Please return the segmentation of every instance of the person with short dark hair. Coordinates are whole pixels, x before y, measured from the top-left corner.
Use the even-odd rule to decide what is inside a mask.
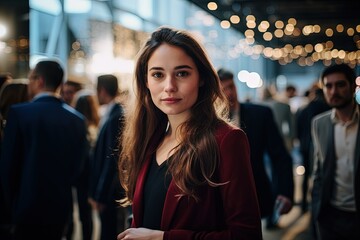
[[[122,120],[124,112],[121,104],[117,102],[116,98],[119,92],[118,81],[117,77],[110,74],[98,76],[97,83],[97,95],[99,104],[105,106],[104,114],[101,118],[99,125],[99,132],[94,151],[91,167],[91,177],[90,202],[100,215],[101,227],[100,240],[114,239],[119,231],[123,231],[126,226],[126,220],[127,212],[125,208],[119,207],[116,201],[123,197],[123,191],[118,180],[117,161],[120,149],[119,150],[118,138],[121,134],[122,130]]]
[[[69,105],[71,105],[74,98],[75,94],[83,88],[83,87],[81,84],[70,79],[63,83],[63,84],[61,88],[60,94],[63,100]]]
[[[15,226],[13,239],[18,240],[22,239],[61,240],[66,230],[66,226],[72,213],[72,188],[78,180],[83,164],[87,150],[86,131],[84,117],[79,113],[64,103],[55,93],[63,80],[64,71],[62,67],[57,61],[49,60],[42,60],[36,64],[35,68],[30,72],[28,86],[29,94],[33,97],[31,102],[13,105],[9,110],[7,122],[4,132],[4,138],[0,161],[0,183],[4,193],[6,206],[11,212],[11,223]]]
[[[316,223],[320,240],[329,240],[338,239],[347,240],[360,239],[360,128],[359,124],[360,120],[360,110],[358,105],[355,100],[356,78],[355,71],[347,64],[335,64],[324,69],[320,78],[326,102],[332,109],[316,116],[312,121],[312,137],[314,145],[314,164],[312,198],[312,215]]]
[[[234,123],[242,128],[247,135],[249,140],[251,161],[262,218],[267,218],[266,227],[270,229],[276,227],[279,215],[288,213],[291,209],[293,204],[294,188],[293,171],[292,158],[287,149],[275,121],[272,111],[270,107],[251,103],[240,103],[238,99],[233,73],[227,69],[221,68],[217,72],[220,79],[222,88],[226,95],[230,104],[230,117]],[[274,207],[276,202],[281,203],[278,214],[274,212]],[[264,160],[267,155],[269,160],[268,166]],[[270,176],[268,176],[267,170],[270,166]]]

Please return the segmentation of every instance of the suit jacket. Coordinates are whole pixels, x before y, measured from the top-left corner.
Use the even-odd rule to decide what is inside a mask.
[[[333,191],[336,163],[336,159],[334,139],[334,124],[331,119],[331,110],[330,110],[315,117],[312,122],[312,134],[314,145],[314,175],[313,173],[314,180],[312,194],[312,212],[314,219],[318,218],[330,203],[330,201]],[[360,141],[360,127],[358,128],[354,159],[354,185],[355,201],[357,210],[357,214],[360,220]]]
[[[268,99],[270,100],[266,100],[263,104],[270,107],[272,109],[273,113],[274,119],[278,127],[280,133],[284,140],[285,145],[289,151],[292,149],[292,141],[295,137],[295,125],[294,116],[292,112],[289,104],[272,99]]]
[[[262,217],[268,216],[272,213],[274,205],[275,197],[279,194],[286,196],[291,200],[293,200],[294,185],[293,180],[292,158],[288,152],[275,122],[272,111],[269,107],[250,103],[241,103],[239,113],[240,115],[241,127],[245,132],[249,140],[251,161],[261,213]],[[268,176],[264,162],[264,157],[265,153],[269,155],[271,162],[271,173],[272,181]]]
[[[4,192],[7,207],[11,210],[12,222],[16,224],[65,224],[69,219],[73,203],[71,189],[78,179],[86,154],[86,128],[83,116],[60,100],[52,96],[43,96],[29,103],[14,105],[9,112],[7,124],[5,128],[3,147],[0,162],[0,177]]]
[[[180,190],[172,180],[170,184],[165,199],[161,223],[161,230],[165,231],[164,235],[164,239],[232,239],[262,239],[260,215],[249,157],[249,148],[247,139],[243,131],[223,124],[217,128],[215,133],[220,155],[220,160],[216,175],[215,182],[228,183],[218,187],[204,186],[197,189],[198,197],[200,198],[199,202],[185,196],[179,197]],[[151,155],[155,150],[160,140],[154,140],[152,145],[147,152],[147,158],[144,165],[139,173],[133,201],[133,227],[142,227],[143,206],[144,204],[143,194],[146,177],[151,161]],[[160,139],[158,136],[154,139]]]
[[[296,116],[296,128],[297,136],[300,142],[300,150],[303,160],[305,166],[306,164],[306,171],[311,171],[313,163],[313,144],[311,134],[311,122],[313,118],[317,115],[330,109],[325,100],[320,98],[316,98],[305,106],[297,111]]]
[[[95,200],[104,204],[112,202],[113,203],[115,199],[119,199],[123,197],[122,193],[122,189],[120,186],[117,170],[117,162],[119,155],[119,144],[118,140],[122,127],[123,107],[119,104],[115,104],[112,109],[108,118],[100,130],[94,151],[91,170],[92,174],[91,180],[92,184],[91,195]]]

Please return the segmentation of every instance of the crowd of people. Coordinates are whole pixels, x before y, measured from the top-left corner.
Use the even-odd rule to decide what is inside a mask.
[[[296,204],[300,204],[302,213],[311,212],[311,227],[314,239],[360,239],[360,162],[360,149],[359,106],[355,100],[355,70],[345,64],[337,64],[324,68],[319,81],[306,92],[307,102],[295,110],[288,101],[297,94],[294,85],[286,88],[288,94],[280,98],[271,86],[265,87],[262,102],[240,102],[233,72],[221,66],[216,70],[203,47],[189,32],[168,27],[162,27],[153,32],[140,51],[135,65],[133,82],[134,100],[124,103],[119,101],[119,80],[114,74],[105,74],[97,76],[95,89],[91,89],[71,79],[63,82],[65,68],[59,61],[52,59],[41,59],[30,72],[27,79],[13,79],[10,73],[1,75],[0,100],[1,135],[0,144],[0,238],[5,240],[36,239],[74,239],[74,203],[77,203],[81,228],[81,239],[94,239],[94,211],[98,214],[100,221],[100,239],[263,239],[262,224],[269,230],[278,228],[279,215],[288,214]],[[293,151],[295,141],[299,141],[302,164],[305,170],[303,177],[301,203],[296,203],[294,198]]]

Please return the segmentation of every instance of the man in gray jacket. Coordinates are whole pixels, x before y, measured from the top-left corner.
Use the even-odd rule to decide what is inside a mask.
[[[312,195],[312,211],[313,217],[316,223],[320,239],[324,240],[337,239],[360,239],[360,148],[359,107],[354,98],[356,85],[354,71],[346,64],[332,65],[324,70],[321,77],[325,99],[332,109],[315,117],[312,123],[312,134],[314,145],[314,181]]]

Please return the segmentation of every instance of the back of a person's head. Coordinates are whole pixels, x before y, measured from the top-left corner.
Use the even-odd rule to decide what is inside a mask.
[[[335,73],[341,73],[345,75],[346,79],[351,85],[355,84],[356,75],[355,72],[349,65],[345,64],[334,64],[336,65],[332,65],[324,69],[324,70],[321,75],[321,81],[324,82],[324,78],[329,75]]]
[[[83,87],[81,83],[76,82],[71,79],[69,79],[63,84],[66,85],[73,87],[76,92],[82,89]]]
[[[34,74],[43,77],[43,78],[45,82],[45,87],[50,90],[54,90],[54,91],[59,87],[63,80],[64,75],[64,71],[62,67],[57,61],[51,60],[43,60],[39,62],[35,66],[34,70]]]
[[[118,81],[117,77],[111,74],[104,74],[106,75],[102,75],[98,76],[97,83],[97,89],[103,88],[110,96],[115,97],[117,96],[118,92]]]
[[[286,87],[286,91],[293,92],[295,92],[296,91],[296,87],[293,85],[287,85]]]
[[[231,71],[224,68],[221,68],[217,70],[217,75],[218,73],[219,78],[221,81],[226,80],[234,79],[233,78],[234,76],[232,72]]]
[[[100,120],[100,118],[98,114],[98,104],[95,99],[95,96],[93,95],[82,95],[78,97],[78,98],[75,105],[75,109],[84,115],[87,120],[88,123],[93,125],[97,126]]]
[[[8,110],[10,109],[11,105],[28,101],[29,99],[27,90],[28,86],[26,79],[15,79],[10,82],[6,83],[5,83],[0,92],[0,111],[2,119],[6,119],[7,117]]]

